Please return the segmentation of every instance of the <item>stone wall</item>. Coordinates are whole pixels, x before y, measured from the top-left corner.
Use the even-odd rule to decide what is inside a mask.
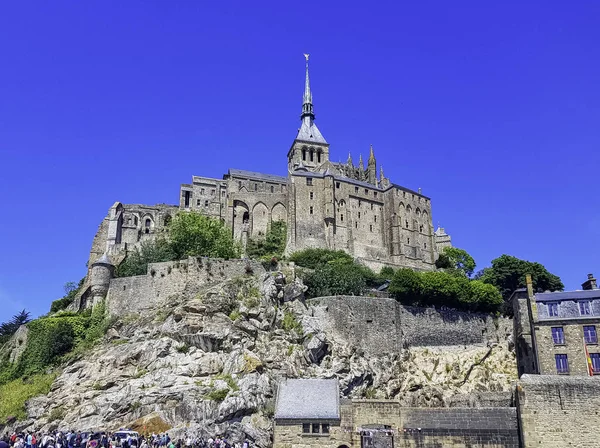
[[[198,294],[208,286],[222,282],[227,279],[248,274],[261,274],[266,272],[259,262],[239,259],[229,260],[215,259],[200,257],[196,258],[191,257],[186,260],[148,264],[148,274],[140,276],[117,278],[111,279],[107,300],[107,306],[110,314],[121,316],[135,314],[143,314],[168,302],[175,296],[182,294]]]
[[[353,448],[361,447],[361,430],[370,430],[370,428],[387,426],[393,435],[393,446],[399,448],[411,448],[442,447],[457,448],[492,447],[519,448],[519,436],[516,409],[511,407],[503,408],[413,408],[401,407],[398,402],[387,400],[344,400],[341,406],[341,422],[330,422],[330,434],[302,434],[302,424],[310,421],[296,421],[276,422],[274,433],[274,448],[313,447],[329,447],[336,448],[343,445]],[[386,446],[375,443],[375,448]]]
[[[523,375],[518,383],[517,390],[518,406],[521,425],[523,448],[537,447],[552,448],[576,447],[580,448],[595,447],[600,446],[600,416],[597,411],[600,406],[600,379],[589,377],[572,377],[545,375]]]
[[[307,303],[311,308],[311,317],[307,317],[303,323],[307,327],[323,331],[360,348],[366,353],[373,355],[398,352],[404,347],[419,346],[459,346],[494,343],[506,340],[512,333],[512,320],[504,318],[495,318],[490,315],[428,308],[405,307],[393,299],[349,296],[335,296],[312,299]]]

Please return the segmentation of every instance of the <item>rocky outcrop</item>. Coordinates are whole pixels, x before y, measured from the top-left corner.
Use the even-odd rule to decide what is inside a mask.
[[[186,290],[150,313],[122,316],[106,335],[103,342],[84,357],[63,367],[48,396],[31,399],[26,406],[30,420],[19,423],[20,427],[41,430],[58,428],[111,429],[129,424],[148,432],[169,426],[173,436],[187,431],[206,436],[225,436],[234,441],[247,438],[260,447],[271,446],[271,424],[277,383],[281,378],[302,377],[339,378],[343,396],[398,399],[406,406],[477,406],[509,400],[511,384],[516,378],[516,365],[504,327],[497,326],[498,333],[489,339],[496,342],[452,347],[400,347],[396,350],[368,357],[360,346],[343,339],[340,332],[332,331],[321,306],[303,302],[304,285],[277,272],[244,275],[224,281],[202,291]]]

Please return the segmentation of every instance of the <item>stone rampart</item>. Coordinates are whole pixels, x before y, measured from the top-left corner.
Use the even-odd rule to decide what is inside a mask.
[[[186,260],[148,264],[147,275],[111,279],[107,299],[107,306],[110,314],[118,316],[146,313],[167,303],[175,297],[181,294],[196,295],[207,287],[241,275],[266,273],[260,262],[238,259],[228,260],[199,257],[190,257]]]
[[[527,374],[522,376],[517,385],[517,393],[518,405],[523,441],[523,448],[535,447],[554,448],[574,447],[583,448],[599,447],[600,443],[600,416],[598,412],[600,405],[600,379],[596,377],[574,377],[554,375],[531,375]]]
[[[305,326],[323,331],[360,348],[369,354],[381,354],[399,352],[402,348],[414,346],[461,346],[494,343],[505,341],[512,333],[512,320],[504,318],[498,318],[485,314],[463,312],[452,310],[440,310],[433,308],[405,307],[393,299],[349,296],[333,296],[311,299],[307,303],[311,308],[311,317],[306,318]]]

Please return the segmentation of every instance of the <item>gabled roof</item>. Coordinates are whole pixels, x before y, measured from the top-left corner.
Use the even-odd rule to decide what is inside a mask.
[[[271,182],[282,183],[287,183],[287,177],[269,174],[267,174],[237,169],[229,169],[228,172],[229,175],[235,177],[250,178],[258,180],[262,180]]]
[[[275,419],[321,419],[336,420],[340,419],[339,392],[339,387],[337,379],[288,379],[283,381],[279,384],[275,414]]]

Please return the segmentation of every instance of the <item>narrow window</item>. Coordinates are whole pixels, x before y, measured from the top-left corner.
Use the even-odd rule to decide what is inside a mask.
[[[258,186],[255,182],[254,187],[254,191],[257,191],[258,190]]]
[[[374,197],[377,198],[377,194],[379,193],[375,192],[374,193]]]
[[[319,433],[320,427],[319,423],[313,423],[312,426],[312,433]]]
[[[343,222],[344,220],[344,216],[342,213],[340,216],[340,221]]]
[[[359,191],[359,187],[355,187],[355,192],[357,195]]]
[[[591,312],[590,301],[584,300],[586,301],[581,301],[579,302],[579,306],[580,314],[583,315],[591,315]]]
[[[420,225],[419,228],[420,232],[423,232],[423,225]]]
[[[364,190],[365,195],[368,195],[369,190],[367,189]]]
[[[377,222],[377,215],[374,215],[374,222]]]
[[[407,238],[407,244],[410,244],[410,238]]]
[[[358,222],[355,221],[355,228],[358,229]]]
[[[564,332],[563,327],[552,327],[551,330],[554,344],[561,345],[565,344]]]
[[[199,207],[201,204],[201,200],[199,199],[197,199],[197,206]]]
[[[588,344],[597,344],[598,342],[597,334],[596,330],[596,326],[592,325],[590,326],[584,326],[583,328],[585,343]]]
[[[405,199],[406,195],[406,192],[403,192],[403,196]]]
[[[548,303],[548,315],[552,317],[555,317],[559,315],[558,308],[558,303]]]
[[[310,200],[313,200],[314,196],[314,193],[312,192],[309,193]]]
[[[311,148],[310,153],[310,161],[313,162],[314,160],[314,152]]]
[[[306,149],[302,149],[302,160],[305,161],[306,161]]]
[[[358,202],[358,206],[361,207],[362,206],[362,202],[360,199]]]
[[[186,208],[189,208],[190,204],[190,193],[189,191],[185,191],[184,196],[184,203]]]
[[[134,217],[134,225],[136,225],[137,227],[138,222],[138,218],[136,217]]]
[[[212,189],[211,191],[211,195],[214,196],[215,194],[215,189]]]
[[[271,193],[274,193],[274,186],[271,186],[270,189]]]
[[[312,216],[313,212],[313,208],[314,207],[310,206],[309,212]]]
[[[238,184],[240,191],[242,187],[242,181],[239,181]]]
[[[373,210],[374,205],[373,204],[372,202],[370,205],[371,210]]]
[[[321,161],[321,151],[318,151],[317,154],[317,162],[320,163]]]
[[[150,230],[151,226],[151,221],[149,218],[145,220],[145,233],[148,234]]]
[[[557,354],[556,353],[555,358],[557,373],[562,374],[567,374],[569,373],[569,369],[568,360],[567,354]]]
[[[340,187],[340,182],[336,182],[336,189],[339,189]]]
[[[427,249],[427,243],[424,243],[424,249]]]
[[[592,366],[592,370],[595,375],[600,373],[600,353],[592,353],[590,355]]]
[[[305,433],[310,433],[311,426],[310,423],[303,423],[302,426],[302,432]]]
[[[312,186],[313,184],[313,179],[309,177],[307,177],[306,180],[306,185],[308,186]]]
[[[222,190],[221,192],[221,196],[224,197],[225,195],[225,190]]]
[[[203,187],[201,190],[201,194],[204,195],[205,194],[205,190]]]
[[[358,217],[360,220],[361,216],[361,212],[358,212]]]
[[[323,423],[321,427],[322,431],[320,431],[324,434],[329,434],[330,430],[330,425],[327,423]]]
[[[204,205],[206,207],[210,206],[209,205],[209,201],[207,200],[205,200]]]
[[[409,226],[408,220],[405,220],[405,227],[408,228]]]
[[[372,233],[373,229],[373,227],[371,224],[370,226],[370,230]]]

